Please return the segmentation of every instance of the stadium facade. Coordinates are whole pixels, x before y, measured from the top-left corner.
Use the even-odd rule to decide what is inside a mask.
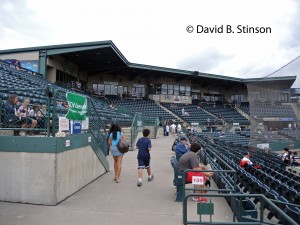
[[[94,42],[46,46],[6,50],[0,51],[0,59],[16,63],[17,65],[34,70],[44,76],[44,78],[53,83],[64,85],[79,82],[82,90],[107,95],[120,95],[128,93],[162,102],[174,102],[174,98],[181,103],[191,104],[193,100],[204,99],[214,101],[234,101],[237,103],[248,102],[248,97],[247,84],[260,81],[257,79],[244,79],[192,71],[130,63],[112,41]],[[281,90],[289,90],[296,78],[295,76],[283,76],[285,77],[269,78],[270,83],[274,81],[274,79],[282,85]],[[289,91],[280,93],[286,97],[281,97],[282,101],[289,102],[290,100]]]

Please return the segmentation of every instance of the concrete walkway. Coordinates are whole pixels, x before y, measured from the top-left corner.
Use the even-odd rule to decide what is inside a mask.
[[[175,189],[173,185],[173,170],[170,164],[170,157],[175,154],[170,150],[174,137],[169,136],[152,140],[152,160],[151,165],[155,176],[155,180],[151,182],[144,180],[142,187],[137,187],[137,161],[136,159],[137,151],[130,152],[123,158],[123,170],[121,178],[121,183],[117,184],[113,180],[114,175],[112,171],[99,178],[63,202],[56,206],[43,206],[22,204],[14,203],[0,202],[0,225],[83,225],[141,225],[151,225],[155,224],[170,225],[182,224],[182,203],[174,202],[175,198]],[[214,211],[222,221],[228,221],[232,214],[228,206],[223,199],[216,199],[215,204],[219,206]],[[197,212],[193,210],[188,212],[195,218]],[[189,205],[194,206],[195,202],[190,202]],[[112,169],[112,158],[109,157]]]

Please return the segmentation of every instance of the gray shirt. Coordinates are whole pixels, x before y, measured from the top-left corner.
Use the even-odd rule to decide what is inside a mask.
[[[179,160],[178,165],[178,169],[181,173],[182,172],[188,169],[192,169],[198,167],[199,167],[199,159],[197,154],[191,151],[189,151],[184,154],[183,154]]]

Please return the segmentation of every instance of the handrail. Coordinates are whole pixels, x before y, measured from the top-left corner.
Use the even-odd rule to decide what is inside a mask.
[[[275,223],[268,223],[264,221],[264,205],[266,204],[268,205],[276,211],[280,217],[287,221],[289,225],[297,225],[298,223],[291,218],[283,211],[271,201],[263,195],[261,194],[239,194],[233,193],[229,194],[221,193],[216,194],[200,193],[196,193],[192,194],[186,195],[183,201],[183,221],[184,225],[191,224],[209,224],[229,225],[238,224],[236,225],[245,224],[249,225],[260,224],[271,224],[273,225]],[[234,217],[232,222],[225,222],[217,221],[219,222],[197,221],[188,221],[187,214],[188,209],[187,204],[188,199],[192,197],[237,197],[241,200],[243,198],[260,198],[261,205],[259,209],[260,210],[259,219],[255,219],[251,218],[252,222],[235,222],[235,217]],[[203,203],[198,203],[201,204]]]
[[[185,192],[186,190],[190,190],[195,191],[195,190],[204,191],[202,190],[209,191],[234,191],[236,190],[236,186],[237,180],[236,171],[232,169],[233,170],[196,170],[188,169],[183,172],[183,180],[182,178],[183,184],[183,199],[185,196]],[[234,180],[233,189],[213,189],[195,188],[186,188],[186,177],[188,172],[201,172],[201,173],[205,172],[222,173],[226,172],[227,173],[233,173],[234,175]]]
[[[143,126],[142,116],[141,113],[136,113],[134,116],[133,121],[132,119],[132,124],[130,128],[131,136],[131,141],[130,139],[131,144],[131,148],[133,151],[134,147],[134,143],[136,139],[138,131],[138,127],[140,127],[138,123],[138,120],[139,118],[142,124],[140,125]]]

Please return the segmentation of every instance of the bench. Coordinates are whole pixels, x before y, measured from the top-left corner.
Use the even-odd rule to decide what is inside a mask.
[[[176,200],[174,201],[181,202],[183,201],[183,173],[178,171],[178,162],[176,158],[176,156],[172,156],[171,159],[171,164],[173,168],[174,172],[174,174],[173,185],[176,186]]]

